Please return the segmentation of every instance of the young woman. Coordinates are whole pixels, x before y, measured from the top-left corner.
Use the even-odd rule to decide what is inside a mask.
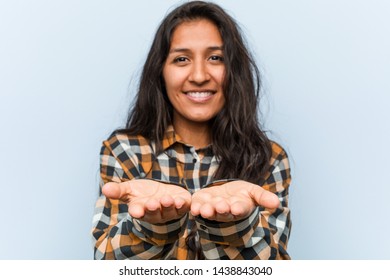
[[[279,145],[269,140],[260,127],[257,114],[260,79],[258,71],[244,43],[235,21],[221,7],[211,3],[196,1],[181,5],[167,15],[158,29],[145,63],[135,104],[130,111],[126,127],[113,133],[103,144],[101,151],[101,195],[97,201],[94,219],[95,259],[290,259],[286,249],[291,226],[288,205],[288,189],[291,179],[287,155]]]

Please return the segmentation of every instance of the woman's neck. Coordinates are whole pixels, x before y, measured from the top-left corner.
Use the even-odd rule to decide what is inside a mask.
[[[176,122],[174,118],[173,125],[176,133],[180,136],[184,143],[194,146],[196,150],[197,149],[203,148],[207,146],[211,143],[211,138],[210,127],[208,123],[187,122],[183,123],[182,121],[177,121]]]

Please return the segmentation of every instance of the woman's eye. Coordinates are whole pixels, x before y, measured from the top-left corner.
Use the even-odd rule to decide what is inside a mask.
[[[185,57],[178,57],[174,59],[174,62],[180,63],[181,62],[186,62],[187,60],[187,58]]]
[[[213,61],[224,61],[223,57],[222,56],[214,55],[213,57],[212,55],[209,59]]]

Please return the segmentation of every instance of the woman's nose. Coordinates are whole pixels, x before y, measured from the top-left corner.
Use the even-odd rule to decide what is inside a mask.
[[[200,62],[197,62],[192,65],[191,72],[189,76],[189,81],[199,84],[202,84],[206,82],[210,79],[210,76],[207,69],[206,63],[204,62],[198,61]]]

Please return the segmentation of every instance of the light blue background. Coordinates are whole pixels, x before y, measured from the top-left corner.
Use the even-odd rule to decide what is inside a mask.
[[[158,24],[165,14],[177,1],[86,1],[0,0],[0,148],[1,203],[0,259],[92,259],[91,222],[94,204],[98,191],[98,156],[101,143],[113,130],[123,124],[146,53]],[[240,22],[259,63],[264,79],[266,129],[272,130],[271,137],[281,143],[290,155],[293,172],[290,201],[294,223],[288,251],[294,259],[389,259],[390,242],[389,207],[390,186],[389,173],[390,65],[390,2],[377,0],[366,1],[346,0],[242,1],[217,1]]]

